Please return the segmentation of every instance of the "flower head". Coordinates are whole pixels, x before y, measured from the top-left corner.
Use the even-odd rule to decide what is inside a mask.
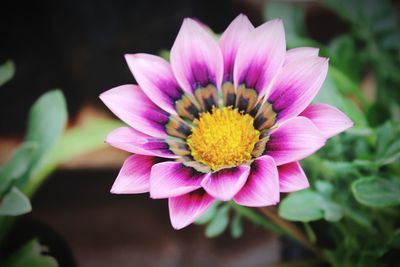
[[[218,41],[214,40],[205,27],[192,19],[185,19],[172,48],[170,63],[157,56],[142,54],[126,55],[126,59],[138,85],[123,85],[105,92],[99,97],[115,114],[130,126],[116,129],[107,136],[107,144],[134,153],[125,162],[111,190],[114,194],[129,194],[149,192],[152,198],[168,198],[171,222],[174,228],[180,229],[191,223],[211,205],[215,199],[226,201],[232,200],[241,205],[252,207],[275,205],[280,201],[280,192],[292,192],[308,187],[309,183],[298,161],[312,154],[325,144],[326,139],[343,131],[353,125],[347,116],[335,108],[325,104],[310,104],[327,76],[328,60],[318,56],[318,48],[299,48],[286,51],[285,37],[282,21],[278,19],[266,22],[255,29],[245,15],[239,15],[228,27]]]

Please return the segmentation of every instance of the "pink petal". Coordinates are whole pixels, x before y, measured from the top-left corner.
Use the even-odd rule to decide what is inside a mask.
[[[314,104],[307,107],[300,115],[309,118],[316,126],[322,133],[325,138],[329,138],[342,132],[352,127],[353,123],[345,114],[336,108],[332,106],[325,104]]]
[[[314,57],[296,60],[284,66],[277,78],[270,95],[267,99],[273,106],[274,111],[278,113],[278,121],[294,117],[301,113],[311,102],[318,92],[326,77],[328,69],[328,61],[326,58]]]
[[[200,188],[201,186],[200,184],[206,174],[201,173],[190,167],[186,167],[180,162],[165,162],[154,165],[151,171],[150,186],[150,196],[153,198],[164,198],[173,197],[188,193]]]
[[[305,59],[311,57],[317,57],[319,53],[319,49],[318,48],[306,47],[300,47],[298,48],[294,48],[287,51],[285,59],[284,64],[285,65],[289,64],[300,59]]]
[[[175,107],[175,102],[181,98],[183,92],[176,81],[170,65],[167,61],[160,57],[148,54],[134,54],[130,55],[125,55],[126,60],[130,69],[136,80],[146,95],[160,107],[171,114],[176,114]]]
[[[234,63],[238,49],[240,45],[248,34],[254,29],[254,27],[246,16],[241,14],[234,19],[221,36],[219,40],[219,45],[221,49],[223,55],[224,61],[224,81],[228,81],[233,82],[233,73]]]
[[[123,85],[109,90],[101,94],[100,98],[109,109],[117,116],[129,125],[139,131],[151,136],[163,138],[167,136],[164,126],[169,121],[169,114],[159,108],[148,98],[138,86],[134,85]]]
[[[246,165],[242,165],[240,166],[227,169],[223,169],[210,174],[204,178],[201,184],[208,194],[220,200],[227,201],[231,199],[238,193],[245,183],[250,172],[250,167]]]
[[[223,61],[222,54],[218,45],[211,35],[207,32],[205,28],[193,19],[186,18],[183,23],[171,51],[171,65],[176,78],[179,83],[184,90],[191,93],[199,87],[204,87],[210,84],[212,84],[218,88],[221,86],[223,73]]]
[[[150,171],[153,165],[158,162],[157,158],[155,157],[139,155],[132,155],[126,159],[112,187],[111,192],[115,194],[129,194],[144,193],[149,191],[150,185],[149,181],[150,177]]]
[[[278,19],[266,22],[252,31],[241,44],[238,50],[234,68],[234,83],[237,88],[240,85],[245,84],[247,88],[252,88],[256,90],[260,97],[263,96],[282,66],[286,52],[286,46],[284,30],[282,20]]]
[[[290,162],[292,163],[285,164],[278,167],[279,177],[279,183],[280,191],[283,192],[287,193],[288,192],[292,192],[304,189],[309,187],[309,183],[307,178],[303,170],[298,162]]]
[[[275,163],[273,159],[269,156],[262,156],[253,161],[251,167],[251,171],[245,184],[241,190],[234,197],[234,201],[240,205],[252,207],[259,207],[278,204],[280,198],[279,189],[279,181],[277,168]]]
[[[128,127],[121,127],[112,131],[106,138],[106,142],[112,146],[129,152],[143,155],[156,156],[166,158],[180,158],[169,150],[169,146],[164,139],[154,138]]]
[[[202,188],[197,190],[177,197],[173,197],[169,198],[169,209],[170,217],[172,225],[175,229],[181,229],[187,226],[192,223],[200,216],[210,207],[214,200],[211,196],[206,193]]]
[[[272,156],[278,166],[287,163],[300,160],[312,154],[319,149],[325,144],[326,140],[312,122],[308,119],[304,117],[296,117],[286,121],[271,133],[269,141],[267,142],[264,154]]]

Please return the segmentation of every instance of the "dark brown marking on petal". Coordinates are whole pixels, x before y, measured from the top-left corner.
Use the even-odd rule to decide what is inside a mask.
[[[175,161],[180,162],[187,162],[192,161],[194,160],[192,156],[190,155],[186,155],[188,156],[184,156],[175,160]]]
[[[186,156],[191,154],[190,150],[186,142],[181,139],[177,138],[166,138],[166,140],[165,140],[169,147],[169,150],[173,152],[175,155],[182,156]]]
[[[255,117],[254,122],[254,127],[258,130],[260,131],[271,128],[275,123],[276,121],[276,116],[277,114],[275,113],[271,104],[267,102],[265,102],[258,111]]]
[[[270,138],[270,131],[268,130],[263,130],[260,135],[259,140],[255,145],[253,150],[251,154],[252,154],[252,156],[256,158],[257,157],[261,156],[264,152],[266,147],[266,145]]]
[[[236,97],[236,107],[241,111],[248,113],[253,109],[256,104],[258,99],[258,95],[257,92],[253,89],[246,88],[245,85],[241,85],[237,90]]]
[[[249,113],[253,118],[255,117],[258,112],[260,108],[263,104],[264,100],[265,97],[262,97],[253,108]]]
[[[222,87],[223,100],[224,106],[228,107],[230,106],[234,106],[236,102],[236,94],[234,86],[231,82],[225,82]]]
[[[189,161],[183,161],[183,165],[188,166],[186,167],[191,167],[197,171],[203,173],[207,173],[211,172],[211,171],[210,167],[203,164],[199,162],[191,160],[187,160]]]
[[[182,118],[186,118],[190,120],[194,120],[194,119],[199,117],[200,110],[201,108],[193,96],[187,94],[183,94],[181,98],[175,102],[175,107],[178,115],[182,117]]]
[[[172,160],[168,158],[154,157],[152,161],[153,161],[153,165],[156,165],[154,164],[165,162],[170,161]]]
[[[211,85],[209,85],[205,87],[200,87],[195,90],[195,94],[196,98],[200,104],[201,107],[203,111],[207,111],[211,112],[213,106],[218,107],[218,94],[217,90],[215,86],[210,84]]]
[[[175,115],[171,115],[168,122],[165,126],[165,129],[167,133],[171,136],[185,139],[187,137],[191,134],[191,128],[184,120],[179,117]]]

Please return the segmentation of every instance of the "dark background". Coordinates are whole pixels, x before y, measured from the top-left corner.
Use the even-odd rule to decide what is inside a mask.
[[[103,91],[121,84],[135,82],[122,57],[126,53],[136,53],[140,52],[157,54],[163,49],[170,49],[184,17],[194,17],[206,22],[215,32],[221,32],[238,13],[249,11],[256,14],[253,6],[239,1],[195,1],[191,0],[155,1],[104,1],[85,1],[73,0],[47,1],[2,1],[0,12],[0,63],[11,58],[16,64],[16,74],[13,80],[5,85],[0,92],[0,113],[9,115],[1,119],[0,133],[11,134],[24,132],[27,111],[36,98],[44,92],[53,88],[61,88],[65,94],[71,115],[75,115],[79,108],[86,102],[98,104],[97,96]],[[254,23],[261,23],[261,13],[257,16],[249,14]]]

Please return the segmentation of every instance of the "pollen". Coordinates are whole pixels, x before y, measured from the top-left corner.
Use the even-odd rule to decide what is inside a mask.
[[[211,112],[205,112],[201,114],[199,119],[194,120],[194,127],[191,134],[187,139],[187,143],[191,151],[192,157],[197,161],[209,166],[213,171],[225,166],[236,166],[242,164],[243,162],[252,158],[251,154],[256,143],[259,139],[260,132],[254,128],[253,124],[254,120],[252,116],[240,112],[236,109],[230,107],[216,108],[214,106]]]

